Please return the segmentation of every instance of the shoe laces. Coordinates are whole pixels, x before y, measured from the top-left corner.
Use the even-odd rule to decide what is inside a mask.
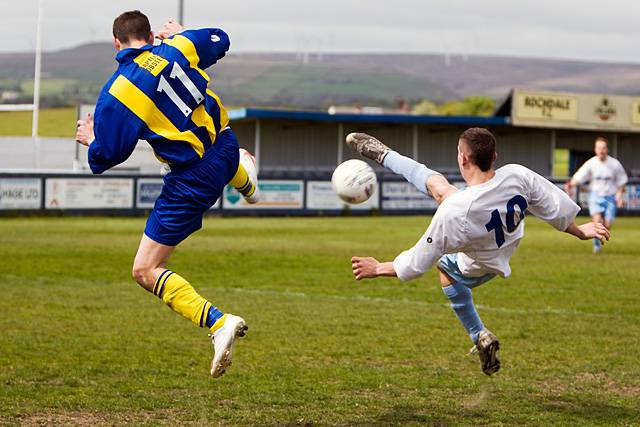
[[[469,356],[474,354],[479,353],[479,351],[477,347],[477,345],[475,345],[469,350],[468,354]]]

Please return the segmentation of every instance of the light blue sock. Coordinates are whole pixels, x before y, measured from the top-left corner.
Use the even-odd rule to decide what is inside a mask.
[[[601,241],[598,239],[594,238],[593,241],[594,248],[597,250],[600,250],[601,248]]]
[[[443,287],[443,291],[451,302],[451,306],[459,320],[466,330],[474,344],[477,343],[480,331],[484,330],[484,326],[474,306],[472,296],[471,290],[465,286],[457,283]]]
[[[439,173],[426,167],[424,164],[419,163],[412,159],[402,155],[394,151],[389,151],[385,156],[383,162],[383,166],[389,169],[395,173],[401,175],[409,182],[415,186],[418,190],[424,194],[427,194],[427,190],[426,183],[428,178],[432,175]]]

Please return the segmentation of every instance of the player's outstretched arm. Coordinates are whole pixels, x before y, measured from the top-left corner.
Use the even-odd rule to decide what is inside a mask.
[[[93,117],[88,113],[86,120],[79,120],[77,124],[76,137],[77,142],[88,147],[88,162],[93,174],[99,174],[125,161],[132,153],[138,141],[138,132],[140,128],[139,120],[129,110],[124,111],[116,102],[112,95],[105,92],[99,97]]]
[[[188,55],[183,46],[171,40],[174,36],[187,38],[194,47],[195,47],[199,61],[197,65],[202,69],[208,68],[224,57],[230,46],[229,36],[223,30],[216,28],[191,29],[185,30],[181,24],[173,20],[169,20],[163,24],[163,29],[159,31],[156,37],[175,47],[183,52],[183,54]]]
[[[158,39],[163,40],[171,37],[178,33],[182,32],[184,30],[183,26],[179,23],[175,21],[170,19],[163,24],[163,28],[158,33],[156,36]]]
[[[360,280],[370,278],[374,278],[382,276],[393,277],[397,276],[392,262],[380,262],[374,258],[370,257],[359,257],[355,256],[351,258],[352,264],[352,270],[356,280]]]
[[[582,240],[589,240],[595,238],[600,240],[603,245],[606,241],[610,239],[610,233],[608,229],[602,224],[595,222],[591,222],[580,225],[578,225],[573,221],[565,231],[567,233],[575,236]]]
[[[442,175],[438,174],[435,174],[428,177],[426,183],[428,192],[436,201],[440,205],[445,199],[458,191],[458,188],[454,186]]]

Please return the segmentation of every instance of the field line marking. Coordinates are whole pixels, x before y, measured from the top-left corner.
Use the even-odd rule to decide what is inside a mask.
[[[308,294],[303,292],[289,291],[281,291],[270,289],[244,288],[235,288],[219,287],[211,288],[203,287],[199,289],[227,292],[241,293],[258,295],[281,296],[303,299],[319,299],[343,301],[364,302],[399,304],[422,306],[428,307],[449,308],[449,304],[445,303],[432,303],[424,301],[412,300],[401,298],[371,297],[363,295],[359,296],[323,295]],[[575,310],[567,310],[550,308],[542,309],[520,309],[504,307],[496,307],[476,304],[476,307],[481,310],[513,314],[528,315],[532,314],[588,317],[614,319],[635,319],[635,316],[617,314],[599,313],[590,312]]]

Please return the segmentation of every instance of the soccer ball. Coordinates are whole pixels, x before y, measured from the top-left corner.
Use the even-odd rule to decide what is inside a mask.
[[[356,204],[362,203],[369,199],[375,192],[378,186],[376,175],[374,171],[368,164],[361,160],[353,159],[341,163],[334,171],[332,177],[332,185],[334,190],[339,197],[347,203]]]

